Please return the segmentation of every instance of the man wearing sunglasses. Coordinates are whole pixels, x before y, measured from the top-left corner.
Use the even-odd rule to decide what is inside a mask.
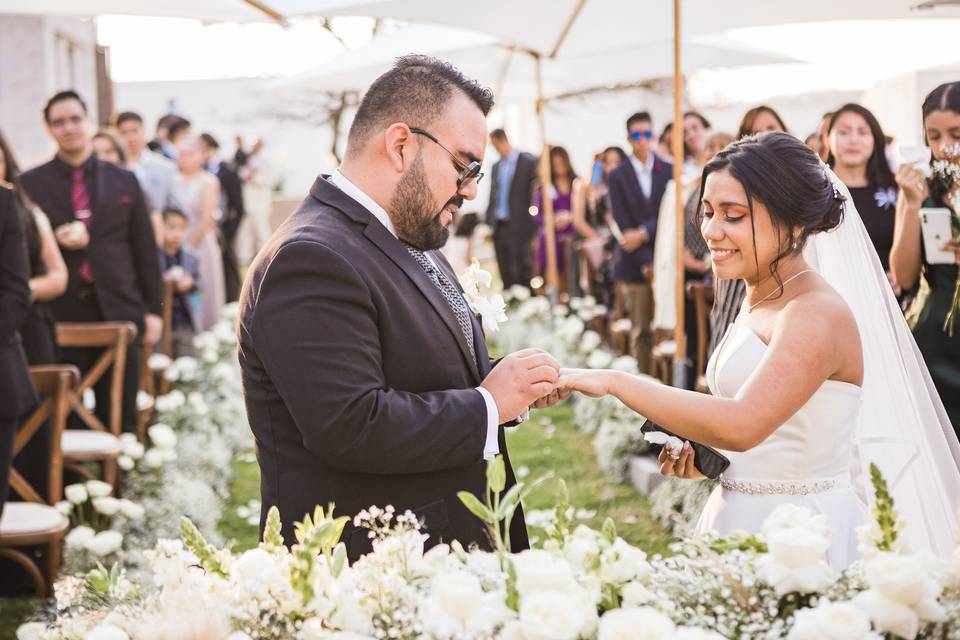
[[[285,541],[294,542],[293,524],[317,506],[335,502],[338,514],[351,516],[372,505],[412,511],[422,520],[428,546],[454,540],[490,549],[488,531],[458,500],[457,491],[485,492],[486,456],[505,456],[508,488],[515,484],[502,429],[532,406],[546,406],[560,399],[553,391],[560,365],[545,352],[529,348],[491,363],[479,319],[468,309],[454,273],[438,250],[447,241],[451,220],[463,202],[476,196],[487,135],[485,117],[494,103],[492,94],[445,62],[423,56],[405,56],[370,86],[351,125],[343,165],[331,176],[319,176],[301,207],[281,226],[252,264],[241,295],[239,337],[244,390],[262,474],[262,521],[271,505],[279,507]],[[367,531],[347,524],[343,536],[351,562],[371,549]],[[529,546],[522,513],[518,512],[509,530],[514,550]]]
[[[638,112],[629,117],[626,124],[628,141],[632,149],[629,161],[622,164],[609,175],[609,191],[612,214],[621,234],[615,234],[619,239],[614,268],[614,278],[626,303],[631,323],[631,352],[637,359],[641,371],[649,371],[653,342],[652,325],[653,313],[652,268],[654,248],[660,204],[666,185],[672,175],[672,165],[657,157],[653,149],[655,136],[651,116],[646,112]]]

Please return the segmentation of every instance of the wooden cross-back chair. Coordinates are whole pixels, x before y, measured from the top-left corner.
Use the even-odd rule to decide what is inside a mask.
[[[116,488],[117,472],[116,460],[121,451],[119,437],[122,425],[123,386],[127,347],[137,334],[136,326],[130,322],[100,322],[95,323],[58,323],[56,327],[58,344],[62,347],[100,347],[104,349],[103,353],[89,370],[85,372],[77,388],[70,396],[70,408],[88,428],[84,429],[66,429],[63,433],[62,443],[65,465],[85,478],[93,477],[81,464],[85,462],[100,463],[102,479]],[[83,404],[84,392],[92,388],[111,369],[110,386],[110,403],[106,425]]]
[[[13,453],[14,457],[38,434],[46,421],[50,422],[49,455],[49,472],[46,495],[42,495],[15,469],[11,469],[10,489],[22,498],[23,502],[6,502],[0,522],[0,557],[8,558],[25,569],[32,579],[38,597],[52,596],[54,582],[59,570],[61,542],[69,526],[69,520],[53,507],[63,496],[63,464],[60,439],[69,413],[71,395],[78,387],[80,375],[76,367],[59,365],[31,367],[32,378],[41,401],[39,405],[19,428],[14,441]],[[41,546],[41,566],[37,565],[29,556],[17,547]]]

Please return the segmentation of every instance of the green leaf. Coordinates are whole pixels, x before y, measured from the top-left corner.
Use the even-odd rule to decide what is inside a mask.
[[[226,577],[227,573],[223,566],[219,551],[207,542],[192,521],[186,517],[182,517],[180,529],[182,538],[186,547],[197,556],[201,567],[207,572]]]
[[[282,527],[279,511],[276,506],[272,506],[269,510],[267,516],[263,539],[263,545],[269,550],[277,549],[283,545],[284,541],[281,531]]]
[[[468,556],[461,543],[457,540],[453,540],[450,544],[450,548],[461,563],[466,564],[468,560]]]
[[[497,514],[497,520],[503,520],[513,513],[520,502],[523,483],[517,483],[507,491],[501,500]]]
[[[331,569],[331,573],[334,578],[338,578],[347,564],[347,551],[344,543],[340,542],[336,547],[333,554],[333,564]]]
[[[604,537],[609,544],[613,544],[617,537],[616,527],[614,521],[609,517],[607,517],[604,522],[602,528],[602,532]]]
[[[509,556],[505,556],[507,565],[506,604],[511,610],[519,612],[520,599],[520,595],[517,589],[517,576],[515,567],[513,562]]]
[[[493,459],[488,461],[486,474],[487,482],[489,489],[496,493],[500,493],[504,490],[506,482],[506,474],[504,461],[501,455],[496,455]]]
[[[473,494],[467,491],[461,491],[456,494],[461,501],[474,515],[487,524],[494,524],[496,521],[491,513],[486,506],[482,504],[478,498]]]

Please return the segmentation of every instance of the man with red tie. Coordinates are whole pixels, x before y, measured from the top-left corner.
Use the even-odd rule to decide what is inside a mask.
[[[43,111],[47,132],[58,144],[58,152],[52,160],[21,175],[20,180],[25,192],[49,217],[68,268],[69,277],[67,291],[51,305],[56,321],[64,322],[132,321],[140,333],[128,349],[123,394],[123,431],[136,431],[136,397],[142,360],[142,341],[157,342],[161,332],[162,282],[154,235],[147,206],[135,173],[98,159],[92,154],[91,137],[92,125],[84,102],[75,91],[62,91],[49,99]],[[71,348],[62,350],[61,360],[76,365],[83,371],[91,367],[101,353],[101,349]],[[106,421],[109,404],[109,376],[104,376],[96,389],[98,416]]]

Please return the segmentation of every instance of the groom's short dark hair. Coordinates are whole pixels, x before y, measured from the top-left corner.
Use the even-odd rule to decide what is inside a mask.
[[[349,132],[348,145],[361,145],[366,138],[378,128],[397,122],[405,122],[412,126],[426,127],[442,114],[446,105],[457,89],[470,98],[486,116],[495,102],[492,92],[475,81],[466,77],[450,63],[425,55],[408,55],[397,58],[393,67],[373,82],[361,101]]]

